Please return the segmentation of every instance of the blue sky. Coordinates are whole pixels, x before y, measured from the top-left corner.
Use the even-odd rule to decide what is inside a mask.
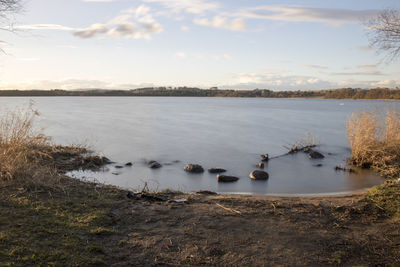
[[[384,56],[368,46],[367,33],[363,22],[385,8],[400,8],[399,0],[286,0],[276,1],[260,0],[256,1],[180,0],[30,0],[26,4],[22,13],[14,18],[16,33],[0,31],[1,46],[7,53],[0,56],[0,89],[72,89],[87,88],[128,89],[146,86],[195,86],[203,88],[214,86],[221,88],[246,89],[263,88],[275,90],[301,90],[349,87],[400,87],[400,60],[389,63],[382,60]]]

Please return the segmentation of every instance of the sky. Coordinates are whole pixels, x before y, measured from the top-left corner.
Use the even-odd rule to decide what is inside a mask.
[[[91,88],[114,89],[130,89],[152,86],[191,86],[203,88],[214,87],[232,89],[311,90],[351,87],[400,87],[400,60],[389,62],[384,60],[385,56],[369,46],[368,33],[365,22],[382,10],[388,8],[400,9],[400,0],[228,0],[25,0],[23,11],[12,19],[15,32],[0,31],[0,47],[6,52],[0,55],[0,89],[86,89]]]

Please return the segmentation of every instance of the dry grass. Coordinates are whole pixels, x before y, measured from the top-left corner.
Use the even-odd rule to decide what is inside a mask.
[[[371,168],[379,172],[386,178],[396,178],[400,177],[400,108],[392,106],[386,108],[385,112],[373,111],[365,111],[354,114],[348,121],[347,127],[350,145],[352,152],[351,164],[365,168]]]
[[[51,143],[51,139],[44,134],[34,126],[35,119],[39,114],[31,104],[25,109],[19,109],[6,113],[0,120],[0,183],[15,183],[23,187],[31,188],[52,187],[59,185],[62,178],[61,172],[83,167],[93,163],[92,161],[95,157],[87,157],[88,150],[82,146],[58,146]]]
[[[39,113],[30,106],[26,109],[20,109],[12,112],[8,112],[0,121],[0,179],[2,182],[7,181],[17,181],[20,183],[32,185],[35,184],[43,184],[45,177],[56,177],[52,170],[42,165],[43,159],[51,157],[47,153],[43,152],[42,148],[50,145],[50,139],[34,129],[33,124],[35,118]]]

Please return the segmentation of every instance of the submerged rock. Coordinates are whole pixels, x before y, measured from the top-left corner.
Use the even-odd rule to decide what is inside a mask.
[[[269,155],[267,154],[263,155],[261,155],[262,161],[266,162],[269,161]]]
[[[196,191],[196,194],[209,195],[217,195],[217,193],[212,191],[204,190],[203,190]]]
[[[108,158],[103,156],[99,156],[100,159],[101,157],[101,162],[102,160],[103,164],[111,164],[115,162],[113,162],[109,159]]]
[[[207,170],[209,171],[207,172],[215,174],[216,173],[221,173],[226,172],[226,170],[221,168],[212,168]]]
[[[203,173],[204,171],[203,167],[201,165],[195,164],[189,164],[185,166],[184,170],[191,173]]]
[[[133,163],[132,162],[129,162],[124,165],[128,167],[133,166]]]
[[[308,157],[311,159],[321,159],[325,157],[324,155],[319,152],[315,151],[313,151],[309,153]]]
[[[149,168],[153,169],[157,169],[162,167],[162,165],[156,161],[152,160],[153,161],[149,161],[148,164]]]
[[[353,169],[351,168],[344,168],[339,166],[335,166],[334,169],[336,171],[341,171],[346,172],[353,173],[357,172]]]
[[[122,166],[118,165],[114,167],[117,169],[122,169],[124,167]]]
[[[312,166],[317,167],[322,167],[324,165],[322,164],[315,164]]]
[[[258,170],[255,170],[250,173],[249,177],[254,180],[267,180],[269,178],[269,174],[267,172]]]
[[[83,164],[85,164],[100,167],[104,165],[105,165],[109,164],[114,163],[107,158],[108,157],[98,156],[90,156],[83,159]]]
[[[218,182],[234,182],[239,180],[239,178],[238,177],[223,175],[218,174],[220,175],[217,175],[217,178]]]

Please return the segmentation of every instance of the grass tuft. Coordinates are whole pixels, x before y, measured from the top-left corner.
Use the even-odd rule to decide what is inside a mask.
[[[385,112],[373,111],[365,111],[354,114],[348,121],[347,127],[350,145],[352,152],[352,157],[350,160],[353,165],[365,168],[371,168],[377,171],[383,176],[387,178],[400,178],[400,108],[392,106],[386,109]]]

